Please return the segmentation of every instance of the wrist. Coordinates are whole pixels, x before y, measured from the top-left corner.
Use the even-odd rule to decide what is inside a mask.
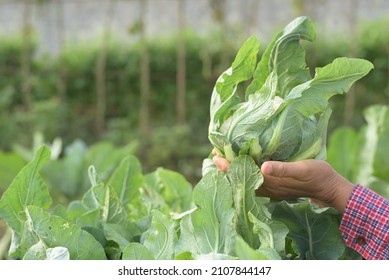
[[[340,176],[339,177],[337,181],[336,179],[336,181],[332,187],[333,191],[332,197],[330,199],[327,203],[331,206],[336,209],[337,209],[342,215],[345,210],[346,206],[354,188],[354,184],[353,184],[344,178]]]

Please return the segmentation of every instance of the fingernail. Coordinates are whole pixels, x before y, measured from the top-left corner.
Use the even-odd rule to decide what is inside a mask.
[[[269,162],[265,162],[263,165],[263,170],[265,174],[271,175],[273,172],[273,165]]]

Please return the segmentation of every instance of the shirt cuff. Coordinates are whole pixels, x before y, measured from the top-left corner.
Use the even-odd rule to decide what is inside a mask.
[[[361,254],[366,259],[389,259],[389,201],[367,188],[361,185],[356,185],[347,203],[346,209],[343,214],[340,226],[340,231],[347,246],[352,248]]]

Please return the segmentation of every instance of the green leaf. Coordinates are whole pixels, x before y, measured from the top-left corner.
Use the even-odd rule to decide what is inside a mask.
[[[149,173],[144,176],[144,181],[145,183],[144,188],[142,191],[142,204],[145,209],[144,213],[141,215],[151,215],[151,210],[156,209],[160,211],[165,214],[169,214],[171,211],[170,205],[167,204],[163,196],[162,192],[163,186],[158,175],[157,171]]]
[[[211,114],[211,120],[209,130],[210,132],[217,131],[223,122],[228,116],[232,108],[239,102],[239,98],[236,94],[237,85],[241,82],[250,79],[254,71],[259,48],[259,44],[258,40],[255,36],[251,36],[243,45],[238,52],[232,66],[219,77],[216,83],[213,93],[212,93],[210,110]]]
[[[140,190],[143,186],[143,178],[141,166],[139,161],[133,156],[131,155],[126,157],[122,160],[120,164],[115,170],[109,180],[107,184],[111,186],[115,190],[122,205],[127,208],[128,204],[139,205]]]
[[[269,120],[274,117],[277,108],[276,104],[277,102],[272,100],[261,94],[254,94],[249,96],[248,101],[240,103],[233,115],[224,123],[220,130],[221,134],[225,136],[227,142],[232,143],[232,147],[235,152],[238,152],[247,145],[247,142],[251,142],[253,138],[258,138],[258,135],[262,133],[269,125]],[[260,138],[259,140],[259,144],[263,149],[263,144]],[[214,142],[210,142],[214,145]]]
[[[166,202],[171,208],[171,210],[180,213],[188,210],[193,207],[192,202],[192,185],[186,180],[184,176],[174,171],[169,170],[162,168],[158,168],[156,172],[161,186],[161,192]]]
[[[328,144],[327,153],[327,161],[337,172],[350,181],[354,183],[354,165],[358,151],[358,141],[357,132],[353,128],[347,127],[340,127],[331,133]]]
[[[112,240],[122,249],[124,249],[133,237],[134,232],[130,231],[130,229],[138,229],[127,220],[128,216],[119,199],[114,189],[101,183],[101,184],[92,187],[83,197],[81,203],[77,202],[73,204],[69,205],[68,216],[74,218],[71,220],[75,220],[77,225],[87,229],[97,240],[101,239],[100,234],[104,240]],[[139,230],[136,230],[136,234],[139,234]]]
[[[259,238],[260,242],[260,246],[258,249],[259,253],[260,252],[268,258],[271,259],[281,259],[280,255],[278,254],[276,249],[275,247],[275,243],[272,230],[268,224],[262,221],[257,218],[251,213],[249,213],[249,218],[250,220],[253,224],[253,231]],[[286,229],[286,233],[288,232]],[[282,237],[285,238],[285,236]],[[256,248],[258,247],[253,247]]]
[[[47,247],[46,246],[42,241],[39,241],[39,242],[29,248],[23,257],[23,260],[45,260],[46,258],[46,251]]]
[[[292,106],[294,111],[299,113],[306,117],[325,111],[328,106],[328,101],[333,95],[342,94],[348,91],[353,83],[367,74],[374,67],[373,64],[366,60],[354,58],[341,57],[343,58],[337,58],[331,63],[321,68],[316,68],[316,73],[313,79],[297,86],[287,95],[283,107],[292,102],[293,105],[287,105]]]
[[[262,252],[256,249],[254,249],[249,245],[245,242],[245,241],[241,236],[237,236],[235,247],[235,253],[237,257],[241,260],[268,260],[269,258]]]
[[[106,259],[105,253],[103,248],[97,240],[87,232],[83,230],[78,226],[65,220],[60,217],[48,214],[41,209],[35,206],[29,206],[26,210],[28,230],[32,232],[44,243],[47,248],[64,247],[68,249],[70,255],[70,259],[75,260],[85,260]]]
[[[341,257],[345,249],[345,245],[339,230],[340,216],[333,208],[313,209],[311,204],[307,203],[288,204],[284,201],[277,204],[272,214],[273,219],[281,222],[287,226],[289,230],[288,237],[292,239],[294,243],[294,251],[299,254],[302,259],[337,259]]]
[[[210,254],[196,255],[195,258],[197,260],[236,260],[237,258],[233,256],[225,254],[217,253],[208,253]]]
[[[104,182],[100,179],[100,178],[98,173],[94,165],[90,165],[88,168],[88,175],[89,181],[92,186],[98,185],[99,184]]]
[[[298,17],[286,26],[282,32],[278,34],[268,46],[256,68],[254,75],[254,79],[251,85],[247,88],[246,99],[248,95],[252,94],[261,89],[265,82],[271,72],[275,72],[276,91],[276,95],[283,98],[288,95],[291,89],[300,84],[310,79],[309,70],[306,65],[305,58],[305,50],[300,44],[301,39],[312,41],[315,39],[316,35],[315,27],[310,19],[306,17]]]
[[[156,260],[169,260],[173,259],[174,253],[174,249],[177,238],[176,229],[176,223],[171,217],[167,217],[157,210],[152,210],[152,219],[151,228],[145,232],[143,245],[151,252]]]
[[[52,201],[48,190],[39,173],[44,165],[50,158],[50,149],[46,146],[42,146],[35,154],[33,160],[24,167],[15,178],[7,190],[3,195],[0,201],[0,215],[13,230],[19,235],[23,232],[23,229],[26,218],[25,209],[30,205],[34,205],[46,209],[51,205]]]
[[[111,142],[102,141],[90,146],[85,156],[86,166],[94,165],[96,169],[100,176],[101,180],[105,181],[110,177],[115,169],[125,157],[133,153],[135,147],[133,144],[120,148],[116,148]]]
[[[83,197],[81,205],[76,204],[77,208],[71,207],[75,210],[70,213],[77,214],[77,210],[80,210],[79,215],[75,220],[77,225],[87,229],[97,240],[101,239],[100,234],[106,240],[115,242],[116,246],[122,250],[123,250],[134,237],[136,235],[141,235],[140,230],[131,222],[127,219],[128,217],[115,192],[112,188],[103,184],[99,184],[99,185],[92,187]]]
[[[142,206],[148,209],[157,209],[165,214],[179,214],[193,208],[192,201],[192,185],[180,173],[162,168],[158,168],[157,170],[146,175],[144,179],[146,185],[143,191],[145,194],[142,198]]]
[[[84,143],[80,141],[76,141],[66,148],[63,159],[53,160],[43,168],[43,173],[49,184],[53,189],[60,193],[65,194],[69,198],[73,198],[82,193],[83,189],[83,185],[84,159],[86,151],[86,147]]]
[[[355,169],[355,177],[354,181],[369,187],[378,193],[388,198],[389,198],[389,179],[387,161],[388,151],[386,147],[389,133],[388,125],[389,115],[389,111],[387,106],[379,105],[375,105],[368,107],[364,112],[364,116],[368,124],[359,131],[358,139],[360,144],[359,152],[357,156],[358,159],[355,163],[353,169]]]
[[[297,161],[301,160],[315,158],[313,159],[326,160],[326,146],[327,132],[328,122],[332,112],[331,108],[326,108],[324,112],[315,116],[318,118],[312,117],[307,119],[303,119],[301,128],[302,127],[301,142],[297,152],[286,160],[290,161]],[[288,139],[284,137],[284,142]]]
[[[132,223],[128,220],[127,222],[119,224],[104,223],[103,226],[102,224],[103,228],[104,235],[107,240],[111,240],[117,243],[118,244],[120,249],[123,250],[128,245],[130,241],[134,239],[135,236],[140,236],[141,234],[140,230]]]
[[[152,254],[143,244],[137,243],[129,243],[127,247],[123,250],[122,259],[123,260],[154,260],[154,258]]]
[[[218,171],[210,171],[203,177],[194,189],[193,200],[197,207],[195,211],[191,212],[183,217],[180,224],[181,233],[177,248],[177,253],[187,251],[191,251],[194,255],[217,254],[221,254],[228,255],[233,252],[235,237],[237,234],[234,228],[234,214],[232,192],[231,186],[225,175]]]
[[[72,222],[75,222],[81,215],[85,214],[88,210],[83,204],[80,200],[74,200],[70,202],[66,210],[66,219]],[[65,218],[63,215],[59,215],[57,216],[61,216]]]
[[[45,244],[41,240],[36,244],[32,246],[31,246],[24,256],[22,260],[68,260],[70,259],[70,255],[68,249],[64,247],[61,247],[47,248]]]
[[[239,156],[232,162],[230,167],[227,172],[227,177],[229,180],[232,187],[235,213],[236,217],[236,229],[239,234],[244,237],[245,241],[253,248],[259,248],[259,237],[253,231],[253,224],[249,217],[249,213],[251,213],[255,216],[259,216],[259,213],[255,199],[255,191],[259,188],[263,181],[263,178],[258,166],[257,166],[252,158],[248,156]]]
[[[54,248],[48,248],[46,251],[46,259],[49,260],[70,260],[70,255],[68,250],[64,247],[56,247]]]
[[[178,253],[175,257],[175,260],[194,260],[194,257],[191,252],[185,251],[187,252],[183,252],[179,254]]]
[[[82,204],[90,211],[85,214],[90,213],[94,211],[98,216],[101,223],[115,223],[119,224],[126,221],[127,215],[115,191],[109,186],[101,184],[94,186],[83,196],[82,200]]]
[[[272,219],[267,223],[272,233],[272,239],[273,243],[271,247],[275,249],[279,255],[283,256],[287,253],[285,252],[286,242],[286,237],[289,231],[289,230],[286,225],[281,222]]]
[[[216,165],[215,164],[211,158],[207,158],[203,160],[202,167],[202,176],[203,176],[207,173],[211,171],[216,171],[217,169]]]
[[[375,154],[374,153],[375,158],[373,166],[374,172],[373,170],[373,175],[380,179],[384,180],[389,183],[389,152],[388,148],[389,138],[389,111],[387,106],[378,107],[378,106],[374,108],[377,112],[376,116],[377,116],[376,120],[378,127],[378,139]]]
[[[226,158],[227,160],[232,161],[235,156],[233,151],[232,150],[232,146],[231,144],[225,135],[221,133],[213,131],[210,131],[208,137],[209,139],[212,144],[217,152],[217,154]]]

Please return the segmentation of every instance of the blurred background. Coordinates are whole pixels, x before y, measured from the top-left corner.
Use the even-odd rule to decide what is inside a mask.
[[[307,14],[317,26],[317,41],[304,44],[307,51],[307,63],[312,68],[326,65],[339,55],[369,59],[376,67],[368,76],[358,82],[347,95],[334,97],[331,101],[333,112],[329,126],[329,135],[338,126],[347,126],[358,130],[365,122],[363,110],[373,104],[389,104],[388,80],[389,40],[389,1],[383,0],[273,0],[34,0],[0,0],[0,191],[5,189],[23,165],[32,158],[34,150],[43,142],[52,145],[56,159],[63,159],[68,163],[53,164],[48,173],[51,181],[61,186],[63,180],[81,180],[78,167],[86,172],[86,164],[93,163],[102,171],[117,161],[121,152],[136,154],[146,173],[160,166],[178,171],[194,184],[200,179],[202,160],[210,154],[211,146],[207,138],[209,118],[209,100],[217,77],[230,66],[237,50],[250,35],[257,34],[263,50],[275,34],[296,17]],[[80,193],[63,186],[69,198]]]

